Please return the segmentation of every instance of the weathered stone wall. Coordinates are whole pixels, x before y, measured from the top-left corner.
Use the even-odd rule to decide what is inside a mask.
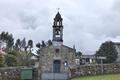
[[[75,67],[75,50],[66,46],[62,45],[63,46],[54,46],[52,45],[41,49],[41,53],[40,58],[39,65],[41,69],[39,70],[42,72],[53,72],[53,64],[54,60],[60,60],[61,62],[60,66],[61,65],[60,67],[61,69],[60,68],[61,72],[67,72],[68,70],[67,71],[64,64],[66,60],[67,62],[69,67],[71,68]],[[56,52],[56,50],[57,49],[60,51]]]
[[[99,64],[98,66],[98,64],[94,65],[96,64],[87,65],[83,65],[79,66],[75,69],[71,69],[71,75],[72,77],[81,76],[94,75],[102,74],[106,74],[110,73],[108,74],[113,73],[120,73],[120,63],[117,63],[113,64],[104,64],[103,66]]]
[[[120,63],[116,63],[114,64],[104,64],[103,67],[103,69],[101,65],[94,65],[96,64],[92,65],[94,64],[90,65],[86,65],[78,66],[77,68],[69,70],[71,71],[71,75],[72,77],[81,76],[93,75],[104,74],[116,73],[120,73]],[[5,68],[0,68],[0,80],[20,80],[20,76],[21,68],[24,68],[22,67],[9,67]],[[33,79],[31,80],[38,80],[38,69],[33,69]]]
[[[21,68],[28,68],[26,67],[8,67],[4,68],[0,68],[0,80],[22,80],[20,78]],[[33,69],[33,79],[31,80],[37,80],[38,76],[37,74],[38,74],[37,70],[38,71],[37,69]]]
[[[20,69],[22,68],[18,67],[8,67],[6,68],[0,68],[0,80],[20,80]]]

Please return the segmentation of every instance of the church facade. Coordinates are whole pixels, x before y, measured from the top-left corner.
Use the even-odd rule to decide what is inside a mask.
[[[70,74],[70,69],[75,68],[76,64],[75,63],[75,56],[76,50],[73,48],[71,48],[63,44],[63,27],[62,20],[63,20],[59,12],[58,12],[55,17],[54,20],[53,27],[52,25],[53,31],[53,41],[52,39],[53,44],[50,46],[45,47],[41,49],[40,56],[39,67],[41,76],[44,73],[66,73]]]

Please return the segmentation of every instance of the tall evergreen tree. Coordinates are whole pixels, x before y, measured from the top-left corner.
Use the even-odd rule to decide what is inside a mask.
[[[41,48],[41,44],[39,42],[38,44],[37,42],[36,47],[40,49]]]
[[[33,47],[33,42],[34,41],[30,40],[28,41],[28,45],[30,53],[31,53],[32,50],[31,50]]]
[[[21,43],[20,39],[17,39],[15,44],[15,48],[16,50],[20,50]]]
[[[42,44],[41,45],[42,47],[46,47],[46,45],[44,41],[42,39]]]
[[[26,39],[24,38],[21,42],[21,46],[24,50],[25,52],[26,50]]]
[[[38,49],[36,52],[37,53],[36,57],[39,61],[39,57],[40,51],[42,47],[41,43],[37,43],[36,46]]]
[[[51,46],[53,44],[51,40],[47,40],[49,41],[47,42],[48,46]]]
[[[106,41],[104,44],[103,42],[99,49],[96,53],[95,55],[97,56],[101,56],[106,57],[106,60],[105,58],[104,63],[111,63],[115,62],[118,56],[118,52],[117,52],[113,42],[111,41]]]
[[[0,38],[3,42],[5,39],[5,32],[3,31],[0,35]]]
[[[14,39],[12,35],[13,34],[11,34],[7,36],[7,47],[9,48],[13,47],[14,43]]]
[[[14,44],[14,40],[13,35],[8,33],[9,32],[5,32],[3,31],[0,35],[0,40],[1,40],[7,44],[6,47],[8,48],[12,48]]]

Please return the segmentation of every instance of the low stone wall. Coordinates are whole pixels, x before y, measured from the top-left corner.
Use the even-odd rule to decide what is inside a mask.
[[[0,68],[0,80],[20,80],[20,71],[21,67],[9,67],[5,68]]]
[[[75,69],[71,69],[70,72],[71,70],[71,75],[72,77],[81,76],[94,75],[102,74],[106,74],[110,73],[108,74],[113,73],[120,73],[120,63],[116,63],[114,64],[109,64],[99,65],[101,64],[97,65],[99,64],[84,65],[79,66]]]
[[[97,65],[94,64],[90,65],[84,65],[78,66],[78,67],[74,69],[70,69],[71,73],[71,76],[74,77],[80,76],[95,75],[101,74],[116,73],[120,73],[120,63],[117,63],[113,64],[104,64],[103,66],[99,65],[95,64]],[[28,68],[26,67],[8,67],[6,68],[0,68],[0,80],[20,80],[20,78],[21,68]],[[38,70],[37,69],[33,69],[33,79],[31,80],[38,80]]]
[[[0,68],[0,80],[21,80],[20,77],[21,69],[24,68],[28,68],[26,67],[7,67],[5,68]],[[37,69],[33,69],[33,79],[31,80],[37,80],[38,75],[37,77],[38,72],[37,74],[38,69],[37,71]]]

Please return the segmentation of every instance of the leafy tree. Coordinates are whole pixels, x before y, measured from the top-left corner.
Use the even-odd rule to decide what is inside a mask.
[[[0,67],[4,67],[5,66],[4,63],[4,58],[1,54],[0,57]]]
[[[18,52],[17,51],[13,49],[14,50],[10,49],[5,52],[9,55],[17,56]]]
[[[118,52],[116,50],[113,42],[111,41],[106,41],[104,44],[103,42],[99,49],[96,53],[95,55],[98,56],[102,56],[107,58],[102,62],[107,63],[111,63],[115,62],[118,56]],[[98,60],[98,62],[99,62],[99,61]]]
[[[19,61],[18,65],[21,66],[28,66],[32,64],[32,59],[30,58],[34,55],[32,53],[24,52],[19,52],[17,58],[18,62]]]
[[[5,51],[7,54],[6,56],[5,54],[4,60],[4,64],[7,66],[16,66],[18,63],[17,59],[18,53],[19,52],[14,49],[10,49],[6,48]]]
[[[6,55],[5,58],[5,64],[8,66],[16,66],[17,64],[17,58],[13,55]]]
[[[5,56],[4,64],[7,66],[28,66],[32,64],[33,64],[33,60],[30,58],[34,55],[31,53],[30,53],[23,51],[12,50],[11,48],[11,50],[9,49],[5,52],[9,53]]]
[[[18,66],[16,65],[23,66],[28,66],[34,63],[32,62],[35,61],[30,58],[34,55],[31,53],[31,49],[33,48],[33,41],[31,40],[28,41],[28,45],[26,45],[26,39],[24,38],[23,40],[17,39],[15,43],[15,46],[14,43],[14,39],[12,34],[7,33],[9,32],[4,32],[4,30],[0,35],[0,40],[1,40],[6,43],[7,48],[4,50],[4,51],[8,54],[4,56],[6,57],[4,57],[0,55],[0,67],[7,66]],[[29,48],[30,52],[30,53],[27,52],[27,48]],[[42,45],[38,45],[39,49],[41,46]],[[12,48],[13,46],[13,44],[14,46],[14,48]],[[24,48],[25,50],[26,51],[23,50]]]

